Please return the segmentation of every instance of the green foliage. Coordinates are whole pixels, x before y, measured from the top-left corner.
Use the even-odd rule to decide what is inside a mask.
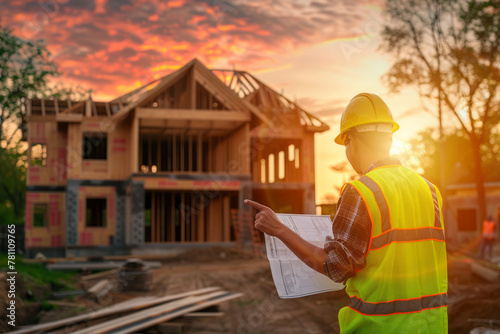
[[[0,175],[2,175],[0,182],[0,213],[2,217],[1,222],[3,224],[22,223],[24,219],[24,208],[26,188],[25,182],[26,178],[26,151],[20,142],[13,142],[10,147],[0,148]]]
[[[48,283],[63,288],[63,290],[74,290],[73,286],[77,272],[75,271],[56,271],[48,270],[43,264],[35,263],[22,263],[23,256],[16,255],[15,266],[17,272],[22,276],[31,276],[35,282],[42,284]],[[0,269],[6,268],[7,262],[7,254],[2,253],[0,256]]]
[[[49,302],[44,300],[45,301],[42,301],[41,309],[46,312],[51,311],[51,310],[59,308],[59,307]]]
[[[3,139],[3,123],[16,117],[20,119],[23,115],[24,110],[23,101],[26,98],[32,97],[38,92],[45,91],[47,82],[50,77],[57,74],[55,64],[49,59],[50,54],[41,40],[35,42],[24,40],[12,34],[11,30],[4,27],[0,27],[0,139]]]
[[[18,125],[26,122],[26,113],[24,101],[28,98],[38,97],[64,99],[69,99],[78,101],[90,98],[90,91],[79,86],[69,87],[59,83],[48,87],[48,80],[58,74],[55,64],[50,59],[50,53],[46,48],[43,41],[27,41],[12,34],[11,30],[0,25],[0,177],[0,224],[22,223],[24,219],[24,212],[26,185],[26,144],[21,142],[18,130]]]

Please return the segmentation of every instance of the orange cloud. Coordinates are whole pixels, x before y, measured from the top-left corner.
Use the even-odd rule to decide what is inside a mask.
[[[168,7],[173,8],[180,7],[184,5],[184,1],[180,1],[180,0],[178,1],[169,1],[167,5]]]

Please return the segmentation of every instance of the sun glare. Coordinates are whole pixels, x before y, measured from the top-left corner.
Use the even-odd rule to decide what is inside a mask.
[[[391,156],[399,157],[400,158],[407,154],[408,150],[411,148],[410,144],[398,138],[393,137],[393,142],[392,147],[390,152]]]

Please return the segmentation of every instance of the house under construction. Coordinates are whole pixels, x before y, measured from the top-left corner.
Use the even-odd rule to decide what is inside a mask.
[[[231,70],[210,70],[195,59],[175,72],[109,102],[30,99],[27,103],[27,127],[28,155],[25,244],[28,257],[40,251],[49,256],[124,254],[156,251],[167,246],[231,243],[238,232],[229,212],[249,210],[242,202],[244,198],[252,198],[269,206],[278,212],[315,213],[314,134],[328,129],[327,125],[263,83],[247,72]]]

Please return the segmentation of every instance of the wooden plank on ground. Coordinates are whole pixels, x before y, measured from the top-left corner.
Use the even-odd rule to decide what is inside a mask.
[[[183,315],[183,317],[219,317],[224,315],[226,313],[222,312],[195,312],[191,313],[188,313]]]
[[[110,275],[114,275],[118,273],[118,271],[117,269],[113,269],[111,270],[105,271],[89,275],[83,276],[82,275],[81,280],[85,281],[99,278],[104,277]]]
[[[112,333],[118,333],[123,334],[134,333],[138,331],[192,312],[233,299],[241,297],[244,294],[238,293],[233,293],[225,291],[221,291],[198,297],[189,297],[182,300],[158,306],[159,307],[138,312],[131,316],[121,317],[86,329],[91,331],[78,331],[73,334],[89,334]]]
[[[221,289],[218,287],[207,287],[209,288],[200,289],[177,294],[160,297],[141,297],[130,300],[96,311],[79,315],[72,317],[51,322],[34,325],[15,331],[9,333],[12,334],[25,334],[49,330],[61,327],[69,324],[73,324],[87,320],[91,320],[115,314],[142,309],[148,307],[175,300],[190,296],[194,296],[206,293],[210,293]]]
[[[227,294],[227,291],[216,291],[211,293],[205,294],[198,296],[187,296],[184,298],[173,301],[140,311],[120,317],[92,326],[80,330],[73,333],[74,334],[95,334],[106,333],[114,331],[119,333],[123,332],[122,328],[126,326],[133,325],[134,327],[137,322],[144,323],[147,318],[155,317],[182,307],[183,308],[199,302]],[[151,326],[157,323],[154,323],[144,328],[146,328]]]

